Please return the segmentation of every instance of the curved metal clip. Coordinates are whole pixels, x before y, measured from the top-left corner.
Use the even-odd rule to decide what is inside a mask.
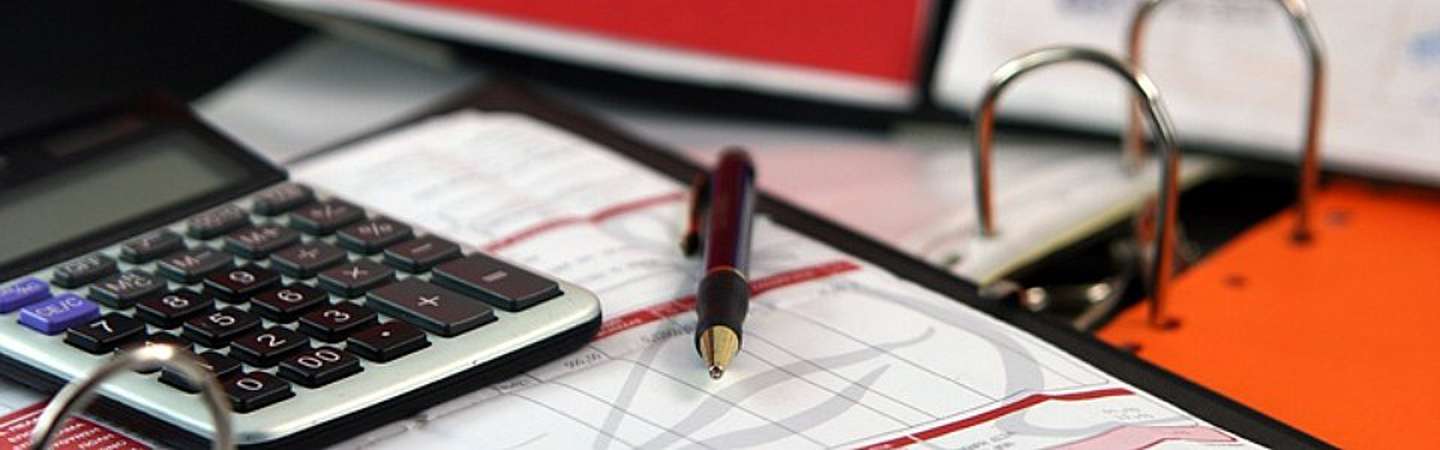
[[[1319,169],[1319,144],[1325,94],[1325,59],[1317,29],[1304,0],[1275,0],[1286,10],[1308,58],[1310,89],[1305,119],[1307,123],[1304,147],[1301,155],[1299,181],[1297,196],[1297,215],[1292,237],[1296,242],[1305,242],[1311,238],[1311,202],[1318,183]],[[1131,69],[1137,72],[1141,72],[1141,54],[1144,31],[1151,13],[1166,0],[1145,0],[1138,7],[1131,21],[1127,41],[1127,54]],[[1143,138],[1139,123],[1140,98],[1132,100],[1125,138],[1126,159],[1137,162],[1143,153]]]
[[[1161,142],[1163,165],[1159,185],[1159,200],[1156,212],[1159,225],[1157,252],[1151,268],[1152,279],[1149,318],[1152,325],[1163,326],[1161,310],[1172,275],[1178,186],[1178,171],[1181,155],[1174,138],[1175,134],[1168,114],[1161,101],[1158,89],[1144,73],[1131,70],[1129,65],[1106,53],[1093,49],[1074,47],[1055,47],[1036,50],[1007,61],[993,72],[979,106],[974,110],[972,120],[975,125],[973,162],[976,186],[975,191],[981,237],[989,238],[995,235],[991,198],[991,151],[996,105],[1000,95],[1011,82],[1023,75],[1041,67],[1064,62],[1085,62],[1098,65],[1123,78],[1128,86],[1145,99],[1146,110],[1153,131]]]
[[[42,449],[49,447],[57,436],[65,420],[76,411],[81,411],[93,401],[99,387],[113,376],[130,370],[153,368],[157,366],[179,372],[191,383],[200,385],[202,397],[212,418],[215,434],[212,448],[230,450],[235,449],[231,427],[229,402],[222,388],[201,362],[190,353],[169,345],[149,345],[130,351],[123,352],[95,370],[88,376],[67,385],[54,397],[37,420],[31,434],[31,448]]]

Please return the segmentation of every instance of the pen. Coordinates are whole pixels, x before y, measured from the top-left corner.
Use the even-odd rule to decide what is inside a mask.
[[[717,165],[709,177],[699,176],[694,184],[689,226],[682,242],[682,250],[688,255],[693,255],[703,243],[704,249],[704,271],[696,292],[697,332],[695,339],[697,351],[708,368],[711,379],[719,379],[740,349],[743,322],[747,313],[750,290],[747,279],[755,193],[755,171],[747,152],[731,147],[723,152]]]

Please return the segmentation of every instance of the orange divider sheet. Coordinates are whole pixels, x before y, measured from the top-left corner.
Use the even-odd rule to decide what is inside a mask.
[[[1320,191],[1314,203],[1314,239],[1308,244],[1294,244],[1289,238],[1294,221],[1293,210],[1278,214],[1236,238],[1176,279],[1166,313],[1180,320],[1178,329],[1163,331],[1145,325],[1146,307],[1130,308],[1098,334],[1114,346],[1138,345],[1139,356],[1333,444],[1347,448],[1440,448],[1440,194],[1408,188],[1381,188],[1343,179]]]

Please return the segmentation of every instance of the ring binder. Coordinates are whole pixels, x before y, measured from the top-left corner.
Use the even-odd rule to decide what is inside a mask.
[[[1310,207],[1318,183],[1319,169],[1319,143],[1325,93],[1325,59],[1317,29],[1310,15],[1308,6],[1304,0],[1274,0],[1283,7],[1289,16],[1299,39],[1307,54],[1310,77],[1310,87],[1306,115],[1306,138],[1301,156],[1297,203],[1297,217],[1292,239],[1297,242],[1305,242],[1311,238]],[[1143,33],[1152,12],[1166,0],[1146,0],[1138,6],[1130,24],[1127,41],[1127,56],[1131,69],[1138,73],[1141,71],[1141,51],[1143,44]],[[1143,152],[1143,136],[1138,124],[1140,104],[1137,97],[1131,103],[1125,136],[1126,159],[1137,164]]]
[[[1162,308],[1172,274],[1176,215],[1178,199],[1178,172],[1181,155],[1175,143],[1173,127],[1168,114],[1161,101],[1158,89],[1143,72],[1132,70],[1130,65],[1102,51],[1079,47],[1051,47],[1035,50],[1009,60],[993,72],[978,107],[974,109],[972,120],[975,125],[973,162],[976,185],[975,189],[981,238],[989,238],[995,235],[991,197],[990,166],[996,105],[1001,94],[1010,83],[1019,77],[1041,67],[1063,62],[1084,62],[1096,64],[1123,78],[1132,89],[1145,99],[1146,111],[1155,134],[1161,142],[1163,165],[1160,181],[1157,221],[1160,225],[1157,235],[1157,254],[1153,261],[1149,317],[1151,325],[1163,327]]]
[[[113,376],[132,370],[159,367],[178,371],[189,381],[200,385],[202,399],[206,404],[214,424],[215,436],[212,449],[235,449],[230,423],[230,408],[226,395],[219,384],[197,358],[190,353],[169,345],[148,345],[131,351],[123,352],[96,369],[87,377],[73,381],[57,393],[39,417],[31,433],[31,446],[35,449],[48,448],[58,434],[69,415],[88,406],[97,393],[97,388]]]

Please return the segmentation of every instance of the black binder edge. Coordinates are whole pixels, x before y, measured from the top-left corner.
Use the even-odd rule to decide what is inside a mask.
[[[758,212],[781,224],[876,265],[898,276],[968,305],[1046,341],[1105,372],[1212,424],[1264,446],[1279,448],[1337,448],[1332,445],[1171,372],[1067,327],[1019,309],[980,301],[976,285],[882,243],[762,191],[757,204]],[[702,171],[701,167],[677,154],[623,131],[588,113],[537,93],[520,82],[498,76],[488,82],[444,100],[412,117],[310,154],[300,160],[307,160],[392,131],[431,116],[466,109],[522,113],[566,130],[683,183]]]

